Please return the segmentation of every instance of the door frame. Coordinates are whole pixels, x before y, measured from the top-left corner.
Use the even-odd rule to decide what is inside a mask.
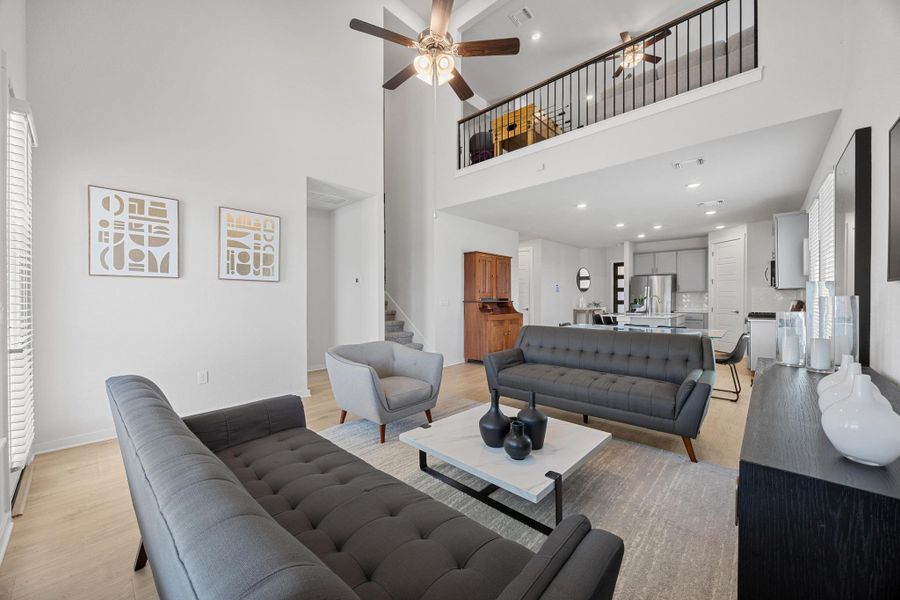
[[[516,276],[516,281],[517,291],[520,285],[519,278],[523,264],[527,264],[528,268],[528,282],[529,306],[523,309],[520,305],[517,309],[523,313],[523,326],[532,324],[534,321],[533,317],[534,313],[534,249],[530,246],[525,246],[518,249],[518,260]],[[528,257],[527,262],[523,263],[522,256],[522,252],[527,253]],[[517,294],[517,301],[521,303],[521,294]]]

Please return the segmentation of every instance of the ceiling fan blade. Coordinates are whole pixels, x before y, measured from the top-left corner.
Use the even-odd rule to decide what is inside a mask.
[[[383,84],[383,89],[394,90],[407,80],[416,74],[416,70],[414,65],[410,64],[390,79]]]
[[[474,96],[474,92],[465,81],[457,69],[453,69],[453,78],[449,79],[449,84],[461,101],[465,101]]]
[[[411,48],[416,48],[416,42],[408,37],[369,23],[354,18],[350,22],[350,28],[397,44]]]
[[[643,60],[653,64],[659,63],[662,59],[660,57],[653,55],[645,53],[643,53],[642,58],[643,56]]]
[[[514,55],[519,53],[520,47],[520,40],[517,38],[505,38],[501,39],[497,39],[461,42],[455,45],[454,50],[455,54],[465,57],[490,56],[497,55]]]
[[[432,0],[432,11],[430,25],[430,29],[433,34],[438,37],[443,37],[447,32],[450,20],[453,3],[453,0]]]
[[[622,42],[627,42],[631,40],[632,39],[630,33],[626,31],[619,33]]]
[[[623,73],[624,69],[624,65],[620,64],[614,72],[612,76],[613,78],[617,78],[618,77]]]
[[[643,43],[644,48],[647,48],[669,36],[672,32],[671,30],[667,30],[657,34],[646,40]]]

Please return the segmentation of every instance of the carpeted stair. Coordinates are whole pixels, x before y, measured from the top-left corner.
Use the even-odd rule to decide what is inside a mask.
[[[396,320],[396,310],[387,310],[386,306],[385,315],[385,340],[392,341],[417,350],[421,350],[424,346],[419,343],[413,342],[413,333],[404,330],[405,322],[400,320]]]

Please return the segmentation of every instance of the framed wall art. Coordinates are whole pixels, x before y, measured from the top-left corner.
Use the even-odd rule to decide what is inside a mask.
[[[179,278],[179,200],[96,186],[89,186],[89,275]]]
[[[280,217],[225,207],[219,207],[219,279],[276,282],[280,280]]]

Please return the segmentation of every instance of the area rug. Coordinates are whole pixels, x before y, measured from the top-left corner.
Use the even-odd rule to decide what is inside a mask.
[[[691,464],[686,456],[614,438],[600,453],[564,482],[564,514],[585,514],[595,526],[618,534],[625,542],[625,555],[615,594],[616,600],[701,600],[725,600],[736,598],[737,538],[734,516],[736,471],[713,464]],[[355,421],[319,432],[323,436],[382,470],[458,510],[487,527],[536,551],[547,537],[419,471],[417,450],[398,441],[399,433],[418,427],[425,421],[422,414],[388,425],[388,440],[382,445],[377,443],[377,426],[366,421]],[[553,498],[549,496],[536,506],[500,489],[493,497],[548,524],[553,522]],[[433,458],[430,465],[476,487],[479,480]]]

